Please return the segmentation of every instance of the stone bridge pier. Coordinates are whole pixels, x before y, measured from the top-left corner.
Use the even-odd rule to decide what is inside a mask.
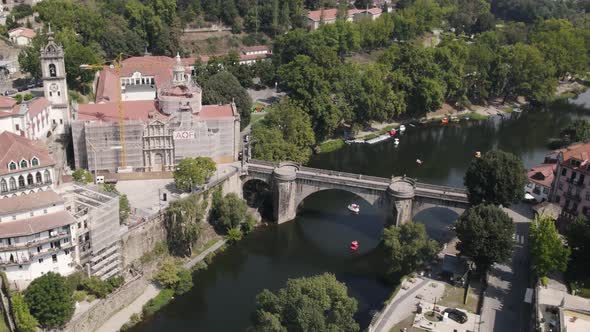
[[[297,183],[296,185],[297,171],[298,169],[296,165],[282,165],[279,167],[275,168],[272,177],[273,204],[274,208],[273,215],[278,224],[294,219],[296,216],[297,209],[296,200],[296,191]]]
[[[393,216],[394,223],[398,226],[411,221],[413,216],[413,203],[415,195],[415,181],[412,179],[404,177],[394,177],[386,191],[388,198],[390,208],[390,212]]]

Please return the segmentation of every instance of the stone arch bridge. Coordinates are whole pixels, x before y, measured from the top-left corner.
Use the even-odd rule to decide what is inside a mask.
[[[295,218],[298,205],[308,196],[319,191],[331,189],[338,189],[354,193],[361,197],[374,206],[384,210],[392,215],[396,225],[400,225],[411,220],[413,216],[425,208],[435,206],[465,209],[469,206],[466,190],[462,189],[421,183],[407,177],[397,177],[387,178],[377,177],[304,167],[296,163],[290,162],[275,163],[255,160],[251,160],[244,164],[242,171],[242,185],[251,180],[260,180],[269,184],[273,195],[273,217],[279,224]]]

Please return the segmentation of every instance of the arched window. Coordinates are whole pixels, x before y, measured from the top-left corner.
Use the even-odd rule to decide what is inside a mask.
[[[33,175],[32,174],[28,174],[27,179],[27,185],[33,185],[34,183],[33,179]]]
[[[10,190],[13,191],[11,190],[15,190],[17,189],[16,184],[16,182],[14,178],[12,176],[9,181]]]
[[[18,180],[19,188],[24,187],[25,185],[25,180],[23,176],[21,176],[23,175],[19,176]]]
[[[10,162],[9,166],[9,170],[16,170],[17,166],[18,165],[14,162]]]
[[[49,71],[50,77],[54,77],[58,76],[56,74],[56,66],[53,64],[49,64]]]
[[[51,181],[50,172],[47,170],[46,169],[44,173],[45,183],[49,183]]]
[[[42,176],[40,172],[37,172],[36,175],[36,183],[40,183],[44,182],[42,180]]]
[[[0,182],[0,192],[7,192],[8,190],[8,188],[7,183],[5,179],[2,179]]]
[[[38,166],[39,164],[39,162],[38,158],[34,157],[31,161],[31,165],[34,166]]]
[[[28,162],[26,160],[22,160],[20,163],[20,167],[23,168],[27,168],[28,166]]]

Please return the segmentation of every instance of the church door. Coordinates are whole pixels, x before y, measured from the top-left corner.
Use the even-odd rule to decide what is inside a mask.
[[[156,153],[153,160],[153,165],[152,170],[155,171],[162,171],[163,161],[163,159],[162,154],[158,153]]]

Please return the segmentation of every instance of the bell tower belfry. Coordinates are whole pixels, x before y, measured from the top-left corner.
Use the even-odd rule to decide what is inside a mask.
[[[50,101],[52,108],[51,115],[50,115],[52,123],[55,127],[54,131],[57,133],[64,133],[66,126],[70,123],[69,110],[69,101],[64,58],[64,52],[63,47],[54,41],[53,33],[50,26],[47,33],[48,39],[47,45],[41,49],[40,60],[42,72],[42,76],[45,98]]]

